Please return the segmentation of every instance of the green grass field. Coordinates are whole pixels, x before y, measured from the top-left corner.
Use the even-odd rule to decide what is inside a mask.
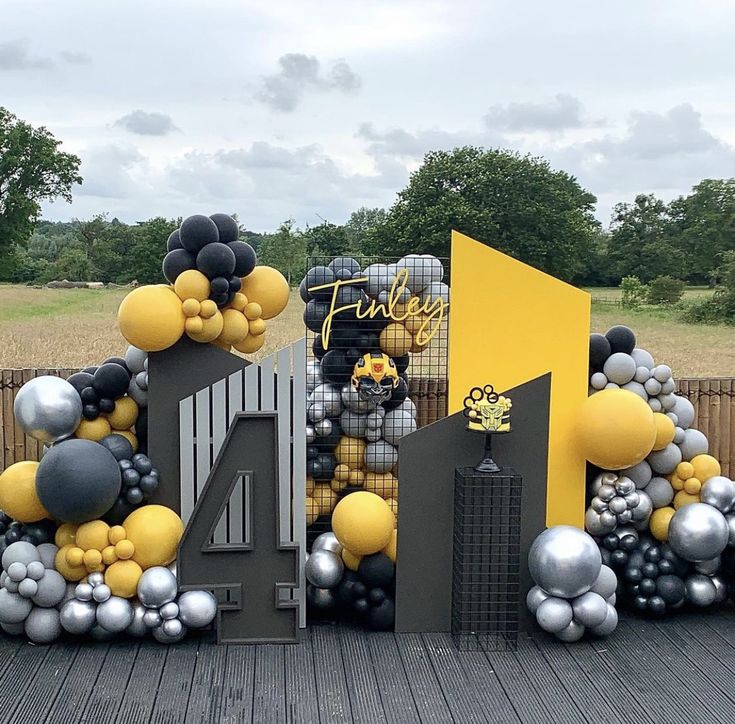
[[[105,357],[123,352],[126,344],[116,328],[115,311],[128,289],[40,289],[14,285],[0,285],[0,368],[16,368],[81,367],[101,361]],[[676,309],[644,308],[640,310],[624,310],[615,304],[619,289],[593,289],[592,331],[603,332],[615,324],[626,324],[636,332],[640,346],[647,348],[659,362],[670,364],[679,377],[735,376],[735,329],[725,326],[684,324],[676,319]],[[265,346],[254,358],[259,358],[286,345],[304,334],[302,319],[303,303],[294,289],[287,309],[277,319],[269,321]],[[687,297],[712,293],[704,288],[687,289]]]

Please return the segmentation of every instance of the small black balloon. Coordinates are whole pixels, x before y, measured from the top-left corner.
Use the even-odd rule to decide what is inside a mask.
[[[632,583],[640,583],[643,578],[643,575],[640,568],[634,567],[627,567],[624,572],[624,578],[628,581]]]
[[[102,517],[103,520],[110,525],[119,525],[135,510],[135,506],[130,504],[127,500],[124,493],[117,498],[117,499],[112,506]]]
[[[151,475],[142,475],[139,482],[139,486],[144,495],[148,496],[154,492],[158,488],[159,482],[158,478]]]
[[[589,349],[589,365],[590,371],[601,371],[606,361],[611,356],[611,348],[610,343],[604,335],[596,333],[590,334]]]
[[[625,551],[630,552],[634,550],[638,545],[638,539],[633,535],[624,535],[620,540],[620,548]]]
[[[85,419],[90,421],[96,419],[99,415],[99,410],[96,404],[89,403],[83,406],[82,414]]]
[[[183,248],[181,242],[180,237],[180,233],[179,229],[175,229],[169,236],[167,240],[167,251],[171,251]]]
[[[315,461],[316,466],[318,466],[313,476],[315,481],[320,482],[330,482],[334,476],[334,471],[337,463],[334,454],[320,453],[317,457]]]
[[[354,600],[352,606],[354,612],[361,615],[368,613],[371,609],[370,605],[367,599],[363,597]]]
[[[142,475],[147,475],[151,470],[153,466],[151,460],[146,455],[139,453],[133,455],[131,459],[134,467]]]
[[[116,434],[110,434],[100,440],[100,444],[111,452],[114,458],[119,462],[125,460],[129,460],[133,454],[133,447],[129,440],[124,436]]]
[[[646,578],[655,578],[658,574],[658,567],[655,563],[647,562],[641,567],[641,574]]]
[[[162,271],[165,278],[172,284],[175,282],[179,275],[185,271],[196,268],[196,258],[185,249],[175,249],[167,253],[162,262]]]
[[[240,277],[246,277],[253,271],[257,263],[257,256],[255,251],[251,245],[245,242],[239,241],[232,241],[227,244],[234,254],[236,262],[235,267],[234,274]]]
[[[129,487],[133,487],[137,486],[140,481],[140,474],[133,468],[122,471],[122,481],[124,486]]]
[[[648,601],[647,608],[649,612],[656,615],[660,615],[664,613],[666,609],[666,603],[662,597],[654,595]]]
[[[380,350],[379,339],[378,335],[373,332],[364,332],[356,338],[356,344],[363,354]]]
[[[408,395],[408,386],[404,378],[400,377],[398,386],[394,389],[390,398],[381,404],[385,410],[389,411],[397,408],[405,401]]]
[[[380,587],[384,588],[390,585],[393,580],[395,570],[395,566],[389,557],[383,553],[376,553],[369,555],[363,556],[358,567],[358,575],[368,588]]]
[[[608,550],[613,551],[617,549],[619,545],[619,540],[618,536],[613,533],[604,537],[602,541],[603,546]]]
[[[242,282],[239,276],[233,276],[229,279],[228,286],[228,293],[235,293],[240,291],[242,284]]]
[[[641,594],[648,596],[652,595],[656,590],[656,582],[651,578],[643,578],[640,582],[639,586],[639,590]]]
[[[217,228],[220,242],[227,243],[237,240],[239,233],[239,228],[237,223],[233,217],[225,213],[217,212],[209,217],[215,224]]]
[[[335,276],[337,280],[344,281],[348,281],[352,279],[352,273],[347,269],[339,269],[335,271]]]
[[[83,372],[79,372],[70,376],[67,380],[77,391],[81,396],[81,392],[86,388],[91,387],[93,377],[91,374]]]
[[[216,223],[210,218],[201,214],[197,214],[189,217],[184,220],[180,228],[180,240],[184,249],[195,255],[205,246],[211,243],[220,242],[219,233]]]
[[[618,325],[611,328],[606,332],[605,336],[610,344],[611,353],[616,353],[621,352],[627,354],[631,354],[636,344],[636,338],[634,333],[629,327],[622,325]]]
[[[106,397],[99,400],[98,407],[101,413],[111,413],[115,408],[115,400]]]
[[[222,277],[216,277],[210,281],[210,296],[212,297],[228,293],[229,289],[229,279]]]
[[[314,355],[317,359],[321,360],[326,353],[326,351],[322,343],[322,339],[321,334],[316,334],[313,341],[312,346],[312,350]]]
[[[96,405],[100,397],[94,387],[90,386],[81,390],[80,397],[83,404],[94,404]],[[91,374],[89,378],[92,378]]]
[[[368,593],[368,599],[369,603],[373,606],[377,606],[381,604],[385,600],[386,596],[385,591],[381,588],[371,588]]]
[[[321,369],[323,378],[325,381],[340,385],[344,384],[349,381],[352,374],[354,365],[349,364],[346,359],[343,351],[339,349],[329,349],[323,357],[321,361]]]
[[[386,597],[380,605],[371,608],[368,614],[368,626],[372,629],[378,631],[384,631],[389,630],[394,627],[395,613],[395,606],[391,599]]]
[[[307,460],[315,460],[319,453],[319,449],[316,445],[312,444],[306,446],[306,456]]]
[[[196,265],[198,270],[206,276],[209,280],[219,277],[224,277],[228,280],[233,274],[236,262],[234,253],[228,245],[220,242],[216,242],[208,244],[199,251],[196,258]]]
[[[357,597],[365,597],[367,594],[367,588],[362,581],[358,580],[355,584],[354,590]]]
[[[122,396],[127,392],[130,382],[130,375],[122,368],[118,365],[113,363],[109,363],[101,365],[94,375],[93,386],[101,398],[106,397],[114,400]]]
[[[637,610],[644,611],[647,609],[648,603],[648,597],[641,595],[636,595],[633,600],[633,605]]]
[[[659,576],[673,574],[675,571],[675,564],[670,560],[664,558],[657,563],[657,567]]]
[[[5,534],[5,542],[9,545],[20,540],[21,536],[20,530],[16,529],[9,529]]]
[[[326,318],[330,311],[330,303],[315,299],[311,299],[306,305],[303,315],[304,322],[307,328],[311,331],[317,333],[321,332],[322,326]]]
[[[661,553],[659,547],[654,545],[644,552],[644,557],[647,562],[657,563],[662,558]]]
[[[133,468],[133,465],[132,460],[128,459],[123,459],[118,462],[118,465],[121,471],[123,471],[128,470]]]
[[[307,272],[305,279],[307,290],[313,298],[326,300],[330,299],[333,293],[333,287],[328,287],[325,289],[314,289],[323,285],[335,284],[336,278],[332,269],[324,266],[315,266]]]
[[[80,371],[85,373],[92,374],[92,375],[97,371],[98,367],[96,366],[87,366]]]
[[[338,586],[337,593],[338,601],[345,606],[351,606],[355,596],[354,588],[357,580],[356,574],[350,570],[346,570]]]

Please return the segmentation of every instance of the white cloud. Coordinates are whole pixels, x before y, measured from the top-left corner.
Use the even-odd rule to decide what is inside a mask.
[[[31,53],[30,42],[26,37],[21,39],[13,40],[0,43],[0,70],[12,71],[45,70],[53,67],[53,62],[48,58],[37,56]]]
[[[162,113],[152,112],[148,112],[141,110],[136,110],[116,120],[114,125],[121,127],[130,132],[139,135],[162,136],[172,132],[178,130],[170,116]]]

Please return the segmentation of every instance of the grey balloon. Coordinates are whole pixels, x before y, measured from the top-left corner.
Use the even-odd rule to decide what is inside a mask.
[[[16,593],[11,592],[6,589],[0,589],[0,622],[10,624],[18,623],[27,618],[33,607],[32,601]]]
[[[637,366],[635,360],[629,355],[625,353],[619,352],[611,355],[606,361],[603,367],[603,372],[609,381],[613,382],[619,385],[624,385],[633,380]]]
[[[335,591],[332,589],[320,588],[309,584],[307,587],[306,596],[308,604],[314,608],[322,610],[333,608],[336,604],[337,600]]]
[[[660,382],[651,376],[644,384],[644,388],[648,395],[654,397],[660,394],[662,386]]]
[[[59,549],[55,544],[49,543],[45,543],[37,546],[37,552],[43,565],[47,569],[51,569],[55,568],[55,559]]]
[[[342,578],[344,570],[344,564],[341,557],[335,553],[329,550],[321,549],[312,552],[305,565],[305,576],[310,583],[318,588],[324,588],[331,589],[338,585]]]
[[[651,452],[647,459],[653,471],[661,475],[667,475],[671,473],[682,460],[682,453],[679,447],[673,443],[671,443],[661,450]]]
[[[678,422],[678,426],[686,430],[694,422],[695,412],[693,405],[686,397],[676,395],[673,409],[672,410],[677,416]]]
[[[148,392],[139,386],[135,377],[133,377],[130,382],[128,388],[128,396],[134,400],[139,407],[146,407],[148,403]]]
[[[341,388],[341,399],[344,406],[350,411],[358,413],[366,413],[370,411],[372,407],[370,402],[362,399],[352,385],[348,383]]]
[[[684,440],[679,446],[681,451],[682,459],[688,461],[700,454],[707,454],[709,445],[706,437],[701,431],[691,428],[684,431]]]
[[[159,612],[160,615],[163,620],[169,620],[178,617],[179,613],[179,607],[177,603],[173,601],[171,601],[160,607]]]
[[[92,638],[98,641],[108,641],[113,639],[116,634],[105,629],[99,625],[95,625],[90,631],[89,633]]]
[[[558,597],[550,596],[540,603],[536,610],[535,614],[537,622],[541,628],[550,633],[556,633],[566,628],[573,621],[573,610],[571,605],[567,600]]]
[[[82,418],[82,403],[79,394],[71,384],[62,378],[48,375],[44,375],[35,378],[24,384],[19,391],[14,403],[14,416],[16,421],[28,435],[49,445],[66,438],[73,434]]]
[[[643,385],[633,380],[623,385],[622,384],[622,389],[632,392],[638,396],[642,399],[647,402],[648,400],[648,394],[646,390]]]
[[[383,432],[379,429],[375,429],[367,428],[364,434],[364,436],[367,442],[371,443],[378,442],[381,438]]]
[[[650,499],[654,508],[661,508],[669,505],[673,500],[675,492],[669,481],[662,477],[654,477],[649,483],[646,488],[646,492]]]
[[[137,588],[138,597],[142,604],[149,608],[153,607],[158,608],[175,599],[178,591],[178,586],[176,576],[164,566],[155,566],[144,571],[139,580]]]
[[[348,409],[342,412],[340,418],[340,424],[345,434],[352,437],[364,437],[367,425],[367,414],[356,413]]]
[[[27,566],[20,562],[17,561],[10,564],[7,569],[7,577],[14,582],[19,583],[25,579],[27,575]]]
[[[640,489],[644,489],[652,479],[653,475],[650,465],[645,459],[636,465],[621,471],[620,473],[621,477],[626,477],[632,480],[635,484],[636,488]]]
[[[685,437],[685,430],[677,425],[675,428],[675,432],[673,442],[679,445],[684,441]]]
[[[53,642],[61,635],[62,629],[60,622],[60,618],[59,611],[54,608],[48,608],[34,607],[26,619],[24,628],[27,636],[33,643],[40,644],[47,644]]]
[[[634,381],[635,381],[641,384],[644,384],[650,379],[651,373],[649,369],[643,366],[639,365],[636,370]]]
[[[161,625],[162,619],[157,609],[149,609],[145,611],[143,617],[143,621],[147,628],[153,629]]]
[[[721,557],[719,555],[711,560],[699,562],[694,565],[695,572],[710,576],[714,575],[720,569],[721,563]]]
[[[162,624],[152,630],[153,637],[160,643],[165,644],[171,644],[176,643],[185,637],[187,630],[182,624],[181,629],[175,628],[179,631],[177,635],[169,635],[164,628],[164,624]],[[167,628],[171,629],[175,627],[170,626]],[[171,621],[164,623],[172,623]]]
[[[603,390],[608,383],[607,377],[601,372],[596,372],[591,375],[590,380],[590,385],[595,391]]]
[[[189,628],[201,628],[210,624],[216,616],[218,607],[216,598],[209,591],[199,590],[193,590],[182,593],[178,600],[179,612],[179,618],[182,623]]]
[[[7,572],[13,563],[20,563],[26,566],[30,563],[36,561],[40,561],[40,557],[36,546],[24,541],[18,541],[8,546],[2,553],[2,566]]]
[[[114,633],[119,633],[123,631],[132,623],[134,616],[132,607],[129,601],[123,598],[116,596],[113,596],[97,606],[96,616],[98,625],[107,631]]]
[[[56,570],[46,570],[44,575],[38,582],[37,587],[37,591],[33,597],[33,603],[42,607],[53,607],[58,605],[63,600],[66,593],[66,582],[62,575]]]
[[[126,349],[124,357],[126,365],[133,374],[137,374],[141,372],[146,368],[144,366],[147,359],[147,352],[144,351],[130,344]]]
[[[735,503],[735,483],[728,478],[720,475],[711,477],[704,482],[700,491],[700,498],[701,502],[711,505],[723,513],[729,513]]]
[[[630,355],[635,361],[637,366],[652,370],[655,365],[654,358],[647,350],[640,348],[634,348]]]
[[[411,398],[407,398],[397,409],[408,411],[415,420],[417,416],[417,409],[415,404]],[[382,407],[378,409],[385,411]]]
[[[717,590],[715,585],[709,577],[702,574],[696,573],[687,577],[685,581],[686,596],[688,601],[700,607],[706,607],[714,603],[717,596]]]
[[[70,599],[60,608],[60,622],[62,627],[71,634],[86,634],[96,625],[96,605],[89,601],[81,601],[77,599]]]
[[[566,628],[560,631],[555,634],[558,639],[566,643],[570,643],[580,640],[584,634],[585,630],[583,625],[573,620]]]
[[[310,403],[323,405],[326,413],[326,417],[335,417],[339,416],[342,410],[342,400],[339,388],[335,385],[326,383],[317,386],[311,394],[309,398]]]
[[[413,432],[417,429],[417,424],[413,417],[409,412],[398,409],[387,412],[383,420],[382,431],[383,437],[387,442],[393,445],[397,445],[399,440],[404,436]]]
[[[18,587],[18,593],[26,598],[31,598],[36,595],[38,588],[38,583],[32,579],[26,578],[19,582]]]
[[[599,577],[602,563],[600,551],[596,543],[589,535],[574,527],[562,525],[549,528],[536,537],[529,552],[528,560],[529,570],[534,581],[550,594],[567,598],[574,598],[588,591]]]
[[[649,406],[653,412],[662,412],[662,407],[661,402],[657,398],[653,397],[648,400]]]
[[[602,624],[607,616],[607,606],[605,598],[598,594],[590,591],[572,600],[571,603],[573,611],[574,620],[583,626],[588,627],[594,627]]]
[[[606,600],[616,593],[617,585],[617,577],[614,571],[607,565],[602,565],[597,579],[591,588],[590,591],[598,594]]]
[[[653,375],[658,381],[662,383],[666,381],[672,377],[672,370],[668,365],[662,364],[654,367],[652,371]]]
[[[599,636],[606,636],[613,632],[617,626],[618,622],[618,615],[614,606],[607,602],[607,614],[604,622],[598,626],[589,629],[592,634]]]
[[[320,362],[317,360],[308,360],[306,368],[306,378],[307,392],[311,393],[318,385],[322,384],[323,380]]]
[[[328,531],[319,535],[314,541],[312,545],[312,552],[319,550],[327,550],[341,556],[342,546],[339,542],[336,536],[332,531]]]
[[[367,443],[365,455],[365,464],[368,470],[372,472],[381,473],[389,472],[394,466],[398,460],[398,453],[395,447],[384,440]]]
[[[7,634],[16,636],[21,635],[25,633],[24,626],[24,621],[12,624],[4,623],[0,623],[0,628]]]
[[[585,528],[591,535],[600,537],[612,532],[615,528],[616,519],[613,515],[613,521],[603,520],[601,513],[596,512],[593,507],[589,507],[585,514]]]
[[[661,384],[661,390],[663,394],[669,395],[675,392],[676,388],[676,382],[671,378]],[[675,400],[672,404],[672,409],[675,402]]]
[[[721,554],[729,541],[729,527],[723,514],[712,506],[702,503],[692,503],[678,509],[672,518],[669,527],[668,540],[674,552],[686,560],[693,562],[698,562],[710,560]]]
[[[133,601],[131,605],[133,610],[133,619],[131,623],[125,631],[125,633],[133,637],[142,638],[146,636],[148,632],[148,628],[145,624],[144,620],[144,616],[146,612],[146,608],[138,601]]]
[[[535,584],[529,591],[526,597],[526,605],[530,613],[535,615],[536,612],[540,604],[550,596]]]

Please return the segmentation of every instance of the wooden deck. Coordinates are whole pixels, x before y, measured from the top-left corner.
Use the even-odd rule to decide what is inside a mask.
[[[0,638],[0,721],[15,724],[49,722],[113,722],[117,724],[200,722],[396,722],[462,722],[615,723],[732,722],[735,718],[735,614],[687,615],[657,623],[632,619],[623,622],[611,639],[566,645],[547,637],[524,638],[515,653],[457,652],[447,635],[400,635],[372,633],[324,625],[310,627],[298,646],[215,646],[208,634],[171,647],[128,640],[106,644],[63,642],[45,648],[7,637]]]

